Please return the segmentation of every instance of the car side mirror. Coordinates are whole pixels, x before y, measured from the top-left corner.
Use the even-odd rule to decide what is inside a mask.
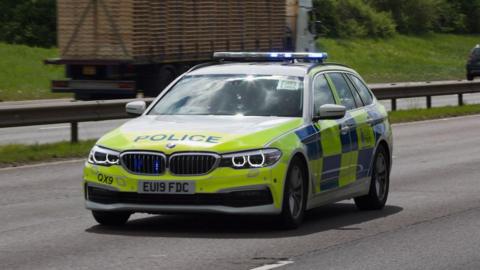
[[[141,115],[145,112],[146,108],[146,104],[145,101],[133,101],[126,104],[126,110],[127,114],[137,116]]]
[[[320,106],[319,110],[313,118],[313,121],[316,122],[320,120],[331,120],[340,119],[344,117],[346,113],[346,107],[342,105],[329,104],[325,104],[325,105]]]

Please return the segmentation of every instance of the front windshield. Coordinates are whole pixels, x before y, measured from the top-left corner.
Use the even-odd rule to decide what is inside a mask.
[[[302,117],[303,77],[290,76],[257,75],[196,75],[183,77],[154,107],[149,114],[154,115],[231,115],[297,117]]]

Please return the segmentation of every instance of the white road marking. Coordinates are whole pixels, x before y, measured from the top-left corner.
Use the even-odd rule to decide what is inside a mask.
[[[59,129],[70,128],[70,126],[68,125],[63,125],[61,126],[45,127],[39,128],[40,130],[44,130]]]
[[[286,265],[294,263],[294,262],[289,260],[287,261],[279,261],[273,264],[266,265],[259,267],[251,269],[252,270],[268,270],[285,266]]]

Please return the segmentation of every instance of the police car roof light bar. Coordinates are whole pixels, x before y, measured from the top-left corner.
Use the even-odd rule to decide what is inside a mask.
[[[317,53],[307,52],[216,52],[212,55],[215,60],[246,61],[279,61],[300,60],[322,62],[328,58],[328,54],[324,52]]]

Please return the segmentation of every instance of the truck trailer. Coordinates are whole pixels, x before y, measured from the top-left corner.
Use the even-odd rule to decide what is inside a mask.
[[[57,0],[58,22],[58,43],[60,58],[44,60],[48,64],[65,65],[65,80],[52,80],[52,91],[58,93],[74,93],[75,99],[83,100],[125,98],[133,98],[141,91],[145,97],[155,97],[176,77],[195,65],[210,61],[214,51],[254,51],[259,52],[298,51],[315,51],[315,21],[312,15],[312,0]]]

